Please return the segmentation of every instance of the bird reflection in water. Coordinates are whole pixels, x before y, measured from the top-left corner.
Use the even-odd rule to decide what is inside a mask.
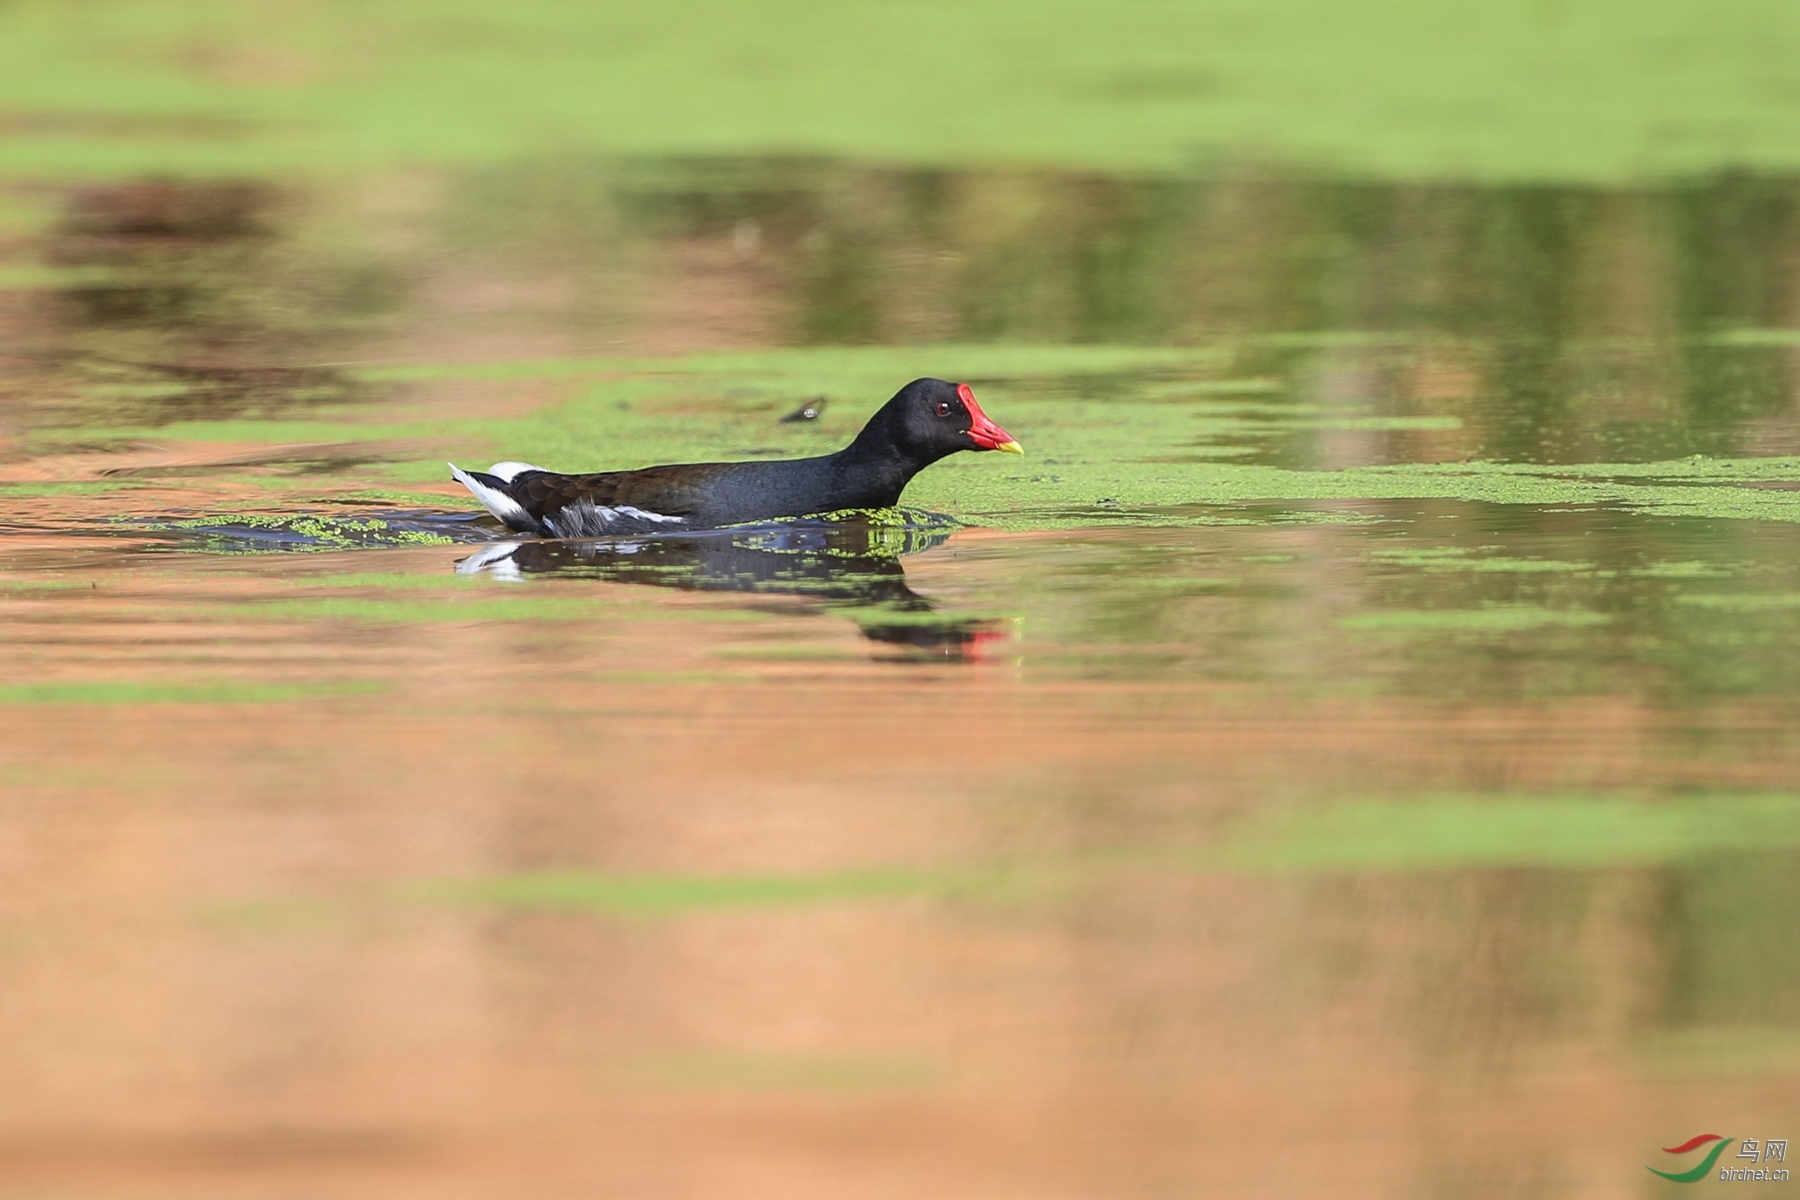
[[[953,530],[940,525],[882,525],[863,520],[803,519],[753,526],[623,539],[525,539],[494,542],[458,562],[456,573],[514,580],[541,575],[571,576],[699,591],[807,596],[852,618],[866,638],[905,651],[905,658],[975,662],[1007,635],[990,620],[945,615],[908,586],[901,557],[944,543]]]

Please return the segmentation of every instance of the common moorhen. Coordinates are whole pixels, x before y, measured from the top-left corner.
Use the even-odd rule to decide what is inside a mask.
[[[969,386],[926,377],[907,384],[872,417],[849,446],[833,454],[793,460],[666,465],[623,471],[568,476],[521,462],[498,462],[486,472],[466,472],[450,464],[452,474],[495,516],[517,532],[564,538],[598,537],[724,526],[771,519],[894,506],[912,477],[933,462],[959,450],[995,450],[1023,454],[1021,446],[982,412]]]

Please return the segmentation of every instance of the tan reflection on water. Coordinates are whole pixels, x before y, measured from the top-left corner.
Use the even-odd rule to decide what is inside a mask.
[[[441,363],[810,343],[956,339],[1187,342],[1221,332],[1349,334],[1315,355],[1250,349],[1238,374],[1291,379],[1297,399],[1466,415],[1468,421],[1386,435],[1347,426],[1258,448],[1290,464],[1790,452],[1797,443],[1790,343],[1733,358],[1702,333],[1792,326],[1793,182],[1728,179],[1641,196],[1218,180],[1112,181],[1015,172],[923,173],[736,164],[714,192],[681,170],[521,169],[463,181],[363,181],[330,196],[158,183],[70,190],[59,223],[0,250],[61,283],[0,291],[6,485],[141,483],[132,492],[7,495],[0,564],[0,1198],[93,1197],[1615,1197],[1649,1195],[1648,1156],[1700,1131],[1782,1138],[1800,1097],[1794,841],[1536,865],[1236,863],[1218,850],[1270,812],[1325,813],[1428,796],[1642,798],[1800,791],[1793,680],[1794,536],[1770,525],[1420,503],[1387,525],[963,532],[904,563],[906,586],[982,631],[962,648],[881,639],[840,596],[699,593],[578,577],[455,581],[466,546],[255,556],[185,553],[93,523],[116,516],[317,509],[319,495],[394,482],[358,464],[438,455],[435,446],[112,439],[106,429],[361,410],[428,420],[512,417],[569,399],[566,382],[453,378],[386,392],[333,362]],[[1480,613],[1601,618],[1500,637],[1406,634],[1407,615]],[[1763,592],[1763,609],[1682,606],[1677,582]],[[1472,554],[1466,574],[1379,557],[1398,548]],[[1431,334],[1382,358],[1354,335],[1388,327]]]
[[[1644,1194],[1640,1152],[1692,1127],[1777,1134],[1796,1097],[1792,1036],[1724,1065],[1658,1045],[1671,968],[1669,868],[1506,868],[1292,874],[1199,867],[1164,852],[1216,843],[1233,822],[1294,797],[1333,799],[1419,789],[1634,788],[1720,780],[1720,758],[1691,762],[1677,745],[1683,722],[1753,749],[1739,782],[1792,789],[1800,778],[1794,747],[1743,711],[1672,715],[1621,699],[1454,706],[1213,681],[1100,680],[1036,669],[1029,625],[969,663],[894,662],[850,622],[790,597],[715,597],[570,578],[511,585],[590,606],[583,620],[362,621],[265,610],[323,572],[394,572],[444,580],[466,547],[208,560],[17,538],[9,562],[62,554],[62,592],[9,597],[1,616],[16,678],[161,684],[220,677],[338,688],[261,701],[9,702],[0,721],[0,1196],[1620,1196]],[[906,563],[922,593],[1031,580],[1034,540],[973,531]],[[626,899],[520,902],[505,880],[626,880]],[[1312,535],[1216,531],[1238,552]]]

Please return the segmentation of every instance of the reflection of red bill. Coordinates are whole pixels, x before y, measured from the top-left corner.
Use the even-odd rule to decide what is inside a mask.
[[[973,631],[962,648],[962,656],[965,661],[975,663],[994,661],[996,656],[991,652],[999,649],[1011,639],[1005,630],[988,629]]]
[[[987,417],[978,404],[968,384],[958,384],[958,395],[971,415],[970,437],[980,449],[1019,454],[1025,453],[1019,443],[1009,434]]]

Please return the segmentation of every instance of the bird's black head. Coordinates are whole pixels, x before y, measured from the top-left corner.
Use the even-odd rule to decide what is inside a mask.
[[[925,377],[907,384],[871,420],[857,441],[879,437],[922,466],[960,450],[996,450],[1013,453],[1024,453],[1018,443],[982,411],[968,385]]]

